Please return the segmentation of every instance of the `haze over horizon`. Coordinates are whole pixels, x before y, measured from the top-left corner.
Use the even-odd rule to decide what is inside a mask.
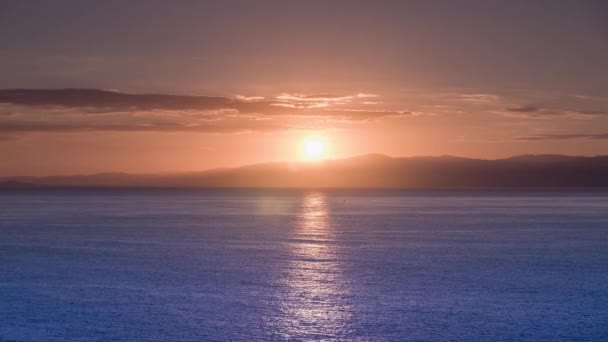
[[[315,160],[298,160],[294,161],[284,160],[277,160],[231,166],[222,166],[205,169],[179,170],[175,171],[153,172],[127,172],[119,169],[111,170],[100,170],[96,172],[88,173],[73,173],[40,175],[30,174],[8,175],[0,175],[0,181],[5,181],[13,179],[30,178],[34,178],[84,176],[89,176],[115,174],[121,174],[137,176],[158,175],[175,175],[212,172],[227,170],[235,170],[253,167],[277,165],[284,165],[292,169],[300,167],[307,168],[312,168],[321,166],[325,164],[337,162],[365,161],[372,160],[440,160],[453,161],[458,160],[491,162],[495,161],[524,160],[550,161],[559,160],[577,159],[600,158],[608,158],[608,155],[592,155],[588,156],[582,155],[542,154],[527,154],[517,155],[501,158],[479,158],[451,155],[424,155],[402,156],[395,156],[379,153],[367,153],[363,154],[349,156],[338,158],[326,158]]]
[[[44,177],[0,177],[0,189],[63,187],[73,187],[96,188],[100,187],[123,188],[173,188],[294,189],[432,189],[529,188],[608,188],[608,156],[587,157],[552,155],[524,155],[504,159],[488,160],[464,158],[450,156],[394,158],[378,154],[369,154],[350,158],[321,160],[314,162],[279,162],[248,165],[238,167],[176,173],[144,174],[112,173],[101,173],[86,175],[63,175]]]
[[[372,153],[395,156],[448,155],[485,159],[497,159],[526,154],[603,155],[608,154],[608,43],[608,7],[604,1],[432,1],[360,1],[254,2],[76,1],[34,2],[0,1],[0,38],[6,45],[0,52],[0,177],[24,175],[38,176],[94,173],[112,171],[145,174],[213,169],[277,161],[292,162],[323,158],[336,159]]]

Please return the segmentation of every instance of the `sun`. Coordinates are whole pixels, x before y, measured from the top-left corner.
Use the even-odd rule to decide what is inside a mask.
[[[314,160],[318,160],[322,158],[325,154],[325,144],[323,140],[319,138],[309,138],[304,141],[304,154],[307,159]]]

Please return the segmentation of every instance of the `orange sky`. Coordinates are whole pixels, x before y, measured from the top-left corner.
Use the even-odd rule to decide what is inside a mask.
[[[0,12],[0,39],[6,43],[0,55],[0,176],[68,174],[119,171],[145,173],[197,170],[280,160],[302,160],[302,145],[307,137],[317,136],[325,140],[327,158],[338,158],[373,152],[395,156],[448,155],[489,158],[548,153],[589,155],[608,154],[608,59],[606,6],[594,1],[533,3],[525,1],[493,2],[412,1],[408,2],[267,2],[255,5],[245,1],[206,3],[132,2],[126,5],[111,2],[87,3],[61,1],[54,3],[12,3]]]

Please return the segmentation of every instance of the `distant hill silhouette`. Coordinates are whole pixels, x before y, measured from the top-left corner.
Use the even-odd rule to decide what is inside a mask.
[[[12,189],[25,188],[32,188],[41,187],[38,184],[26,183],[14,180],[2,180],[4,181],[0,181],[0,188],[8,188]]]
[[[46,186],[109,187],[192,187],[215,188],[474,188],[497,187],[608,187],[608,156],[584,157],[553,155],[527,155],[495,160],[484,160],[446,156],[395,158],[377,154],[371,154],[349,158],[306,163],[269,163],[188,173],[139,175],[120,173],[110,173],[86,175],[40,177],[20,177],[0,178],[0,187],[13,187],[17,184],[27,183],[29,187],[33,185]]]

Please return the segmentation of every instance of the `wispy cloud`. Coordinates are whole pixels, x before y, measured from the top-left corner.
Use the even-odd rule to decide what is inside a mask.
[[[568,113],[566,111],[556,110],[548,108],[544,108],[535,106],[520,106],[516,107],[510,107],[499,110],[494,112],[500,114],[507,116],[523,118],[536,118],[538,119],[550,117],[558,115],[564,115]]]
[[[573,118],[588,118],[608,115],[608,111],[600,110],[581,110],[559,109],[544,108],[533,106],[522,106],[520,107],[511,107],[497,112],[504,115],[527,118],[540,118],[558,116],[567,116]]]
[[[361,100],[379,97],[375,94],[360,93],[348,95],[342,94],[319,93],[315,94],[292,94],[284,93],[275,98],[279,102],[272,105],[276,106],[290,108],[298,108],[302,109],[317,108],[324,108],[332,106],[346,105],[356,103],[360,103]]]
[[[375,98],[380,96],[376,94],[366,93],[358,93],[356,96],[356,97],[361,98]]]
[[[238,95],[234,97],[237,98],[235,99],[242,101],[261,101],[265,99],[265,97],[259,96],[248,96]]]
[[[409,111],[402,111],[380,110],[349,109],[338,109],[334,110],[325,110],[326,114],[333,117],[338,117],[342,119],[355,120],[373,120],[383,118],[392,117],[396,117],[411,116],[420,115],[421,113]]]
[[[478,103],[483,104],[492,103],[500,100],[500,96],[492,94],[480,93],[475,93],[473,94],[463,94],[459,95],[460,99],[467,102],[474,103]]]
[[[608,115],[608,111],[598,110],[580,110],[575,112],[576,114],[594,116],[599,116]]]
[[[100,112],[132,111],[137,110],[206,110],[232,108],[244,112],[253,112],[268,105],[268,101],[252,102],[224,97],[158,94],[132,94],[115,91],[92,89],[55,89],[51,90],[43,89],[18,89],[16,90],[0,90],[0,102],[28,106],[38,106],[76,108],[93,108]]]
[[[579,134],[540,134],[532,135],[528,136],[518,137],[512,140],[531,141],[559,140],[587,139],[588,140],[599,140],[608,139],[608,133],[601,133],[591,134],[581,133]]]
[[[523,113],[530,113],[537,112],[541,111],[541,109],[537,107],[531,106],[527,106],[523,107],[518,107],[506,108],[505,110],[510,112]]]
[[[290,117],[304,117],[356,121],[411,115],[409,111],[377,110],[364,110],[357,108],[366,99],[377,95],[360,93],[351,95],[329,94],[282,94],[273,99],[259,96],[216,97],[204,96],[159,94],[134,94],[115,91],[92,89],[16,89],[14,90],[0,90],[0,102],[4,115],[0,115],[0,132],[61,132],[84,131],[185,131],[230,133],[252,131],[272,131],[299,128],[307,126],[299,121],[297,125],[288,121]]]

